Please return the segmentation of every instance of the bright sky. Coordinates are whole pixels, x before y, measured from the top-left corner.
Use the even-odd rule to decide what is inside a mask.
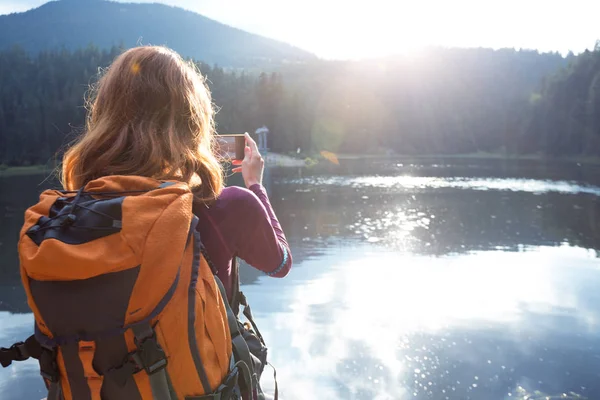
[[[600,0],[450,0],[251,0],[119,0],[123,2],[159,2],[180,6],[233,26],[287,42],[326,58],[359,58],[402,53],[427,45],[462,47],[509,47],[537,49],[541,51],[580,52],[587,48],[591,49],[600,37],[600,25],[597,21],[600,10]],[[0,14],[26,10],[43,4],[47,0],[0,0]]]

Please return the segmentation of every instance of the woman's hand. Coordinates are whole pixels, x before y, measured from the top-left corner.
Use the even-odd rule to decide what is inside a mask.
[[[262,179],[264,167],[264,161],[258,150],[256,143],[250,136],[248,133],[245,133],[246,143],[244,158],[241,164],[241,167],[237,167],[232,170],[234,173],[241,172],[246,186],[248,188],[255,184],[262,184]]]

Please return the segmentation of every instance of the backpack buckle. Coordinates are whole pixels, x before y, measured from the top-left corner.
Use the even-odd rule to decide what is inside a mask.
[[[27,360],[30,356],[27,350],[26,346],[24,342],[18,342],[7,348],[0,348],[0,362],[3,367],[7,367],[11,365],[12,361],[22,361]]]
[[[236,389],[239,388],[238,379],[239,371],[237,367],[234,367],[224,379],[215,392],[221,394],[222,399],[228,399],[232,397]]]
[[[18,342],[9,347],[12,348],[10,349],[14,348],[17,355],[17,357],[15,357],[15,361],[24,361],[31,357],[29,354],[29,351],[27,351],[27,347],[24,342]]]
[[[143,369],[150,375],[155,373],[165,368],[168,364],[165,352],[156,341],[155,337],[149,337],[142,341],[137,343],[138,350],[132,354],[132,359],[140,370]]]

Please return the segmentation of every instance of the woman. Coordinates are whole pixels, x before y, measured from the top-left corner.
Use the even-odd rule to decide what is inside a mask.
[[[146,46],[128,50],[116,59],[94,89],[89,109],[86,131],[66,153],[63,160],[62,182],[66,191],[75,191],[85,187],[107,187],[103,181],[129,180],[133,177],[150,178],[154,181],[180,181],[190,187],[194,195],[193,212],[198,218],[197,230],[204,249],[202,253],[224,285],[228,301],[237,293],[236,269],[232,268],[232,260],[237,256],[272,277],[285,277],[293,264],[290,249],[261,183],[264,162],[253,139],[246,134],[245,156],[240,166],[234,169],[235,174],[241,172],[247,188],[232,187],[223,189],[223,171],[217,155],[218,150],[214,126],[214,110],[209,92],[202,77],[193,64],[186,62],[175,52],[164,47]],[[214,291],[214,282],[207,282],[196,260],[196,253],[184,253],[184,260],[189,260],[191,275],[184,271],[177,276],[185,294],[175,289],[172,299],[189,299],[188,311],[212,314],[212,329],[195,329],[195,325],[182,322],[187,320],[185,315],[175,316],[163,332],[180,324],[196,331],[189,334],[192,354],[200,353],[201,358],[186,358],[189,353],[179,348],[178,340],[171,340],[171,347],[182,351],[180,359],[186,359],[197,367],[207,361],[219,366],[216,370],[198,371],[206,393],[218,386],[230,367],[222,354],[229,354],[232,344],[225,343],[229,333],[222,331],[222,306],[217,313],[205,305],[214,300],[208,293]],[[245,360],[254,365],[259,377],[266,360],[266,347],[251,331],[241,328],[240,334],[248,345]],[[169,367],[173,384],[181,397],[190,381],[181,377],[175,369],[182,363],[175,359]],[[170,251],[170,247],[150,246],[154,256],[143,257],[151,263]],[[97,384],[94,388],[97,394],[111,390],[120,393],[113,380],[106,379],[101,390]],[[254,388],[254,399],[261,392],[257,381],[241,389]],[[124,370],[106,361],[107,372]],[[229,330],[233,339],[237,329],[229,317]],[[171,240],[172,232],[161,232],[163,240]],[[239,354],[239,343],[233,342],[234,354]],[[121,221],[116,226],[99,228],[105,230],[120,227]],[[171,307],[172,314],[181,313],[179,309]],[[174,212],[171,218],[179,218],[181,213]],[[135,191],[129,185],[120,190]],[[147,213],[163,211],[153,208]],[[93,197],[89,207],[95,207]],[[208,289],[196,281],[208,284]],[[105,211],[96,214],[106,216]],[[181,190],[176,184],[174,191]],[[123,228],[127,225],[123,217]],[[207,343],[214,344],[214,350]],[[146,254],[147,246],[141,254]]]
[[[62,182],[65,190],[76,190],[96,178],[109,175],[140,175],[162,180],[176,179],[189,184],[195,193],[194,211],[200,220],[198,228],[207,251],[230,298],[232,294],[232,260],[236,254],[254,267],[273,277],[285,277],[292,266],[292,256],[286,239],[261,183],[264,162],[253,139],[246,133],[247,146],[241,167],[234,168],[233,172],[242,173],[247,189],[236,187],[223,188],[223,171],[218,159],[214,125],[214,109],[211,102],[211,96],[203,78],[192,63],[185,62],[177,53],[164,47],[146,46],[130,49],[115,60],[97,86],[90,103],[86,132],[77,143],[66,152],[63,163]]]

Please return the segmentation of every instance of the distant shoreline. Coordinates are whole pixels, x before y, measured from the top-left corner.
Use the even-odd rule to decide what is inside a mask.
[[[555,162],[570,162],[583,164],[600,165],[600,157],[587,156],[573,157],[547,157],[539,154],[519,155],[510,155],[498,153],[482,153],[459,154],[427,155],[377,154],[336,154],[338,160],[379,159],[420,159],[424,160],[441,159],[462,159],[495,160],[526,161],[524,160]],[[307,159],[302,159],[278,153],[268,152],[265,157],[266,165],[281,167],[303,167],[313,165],[316,163],[327,163],[328,161],[318,154]],[[44,165],[33,165],[29,166],[0,166],[0,177],[41,174],[50,174],[54,172],[55,168]]]

